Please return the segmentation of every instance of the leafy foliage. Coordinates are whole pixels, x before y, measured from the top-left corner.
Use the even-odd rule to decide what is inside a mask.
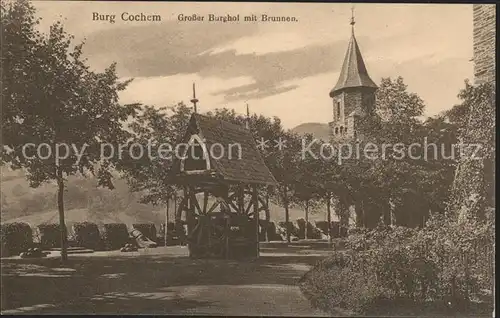
[[[136,143],[144,146],[147,145],[150,154],[137,159],[130,157],[130,154],[125,154],[118,168],[123,174],[124,178],[128,181],[131,191],[142,193],[141,202],[145,203],[160,204],[165,204],[176,190],[170,181],[170,177],[168,174],[173,162],[173,153],[168,154],[164,153],[165,149],[160,145],[170,145],[174,148],[180,141],[186,129],[192,110],[182,103],[179,103],[172,107],[154,107],[146,105],[141,105],[141,108],[136,118],[129,126],[132,136],[128,144],[130,145]]]
[[[125,246],[126,244],[130,243],[130,238],[128,230],[126,225],[122,223],[110,223],[106,224],[103,224],[100,230],[101,239],[104,249],[109,250],[115,250]]]
[[[144,236],[145,237],[155,242],[157,241],[157,233],[155,225],[151,223],[144,223],[142,224],[133,224],[133,228],[141,232]]]
[[[7,256],[16,255],[24,251],[33,246],[33,241],[32,228],[26,223],[16,222],[14,223],[9,223],[1,224],[0,233],[1,250],[2,256]]]
[[[22,0],[2,3],[1,10],[3,51],[1,63],[2,73],[2,136],[1,163],[7,163],[13,169],[24,169],[27,173],[27,179],[32,187],[37,187],[46,182],[56,180],[58,185],[58,206],[61,220],[64,220],[64,182],[68,175],[91,173],[96,175],[101,186],[113,187],[110,170],[116,161],[103,159],[101,155],[101,144],[106,143],[117,145],[126,141],[129,135],[121,124],[135,115],[137,105],[120,105],[118,101],[118,93],[126,88],[128,82],[120,82],[116,73],[116,64],[112,64],[102,72],[91,71],[82,55],[83,43],[74,45],[72,36],[65,31],[60,21],[53,23],[48,34],[39,33],[36,29],[39,20],[35,18],[35,9],[29,1]],[[62,259],[66,260],[66,247],[63,241]]]
[[[35,232],[38,240],[42,248],[52,248],[61,247],[61,242],[60,237],[61,233],[60,224],[41,224],[36,227]]]
[[[98,250],[102,247],[99,230],[97,224],[89,222],[82,222],[73,224],[73,230],[74,240],[78,247],[83,247]]]
[[[370,230],[360,230],[347,239],[348,251],[338,252],[320,263],[304,277],[302,287],[312,300],[324,308],[331,309],[340,307],[359,312],[369,312],[382,301],[405,301],[415,304],[431,301],[449,303],[454,307],[460,307],[479,295],[483,289],[491,289],[493,280],[494,227],[492,222],[477,222],[463,223],[451,222],[439,215],[428,220],[426,228],[416,230],[402,227],[387,227],[383,226]]]

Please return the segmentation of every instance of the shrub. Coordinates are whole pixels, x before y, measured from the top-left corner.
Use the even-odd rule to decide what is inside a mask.
[[[60,224],[41,224],[36,227],[35,231],[39,241],[41,248],[61,248],[61,239]]]
[[[77,222],[79,223],[74,223],[72,227],[74,235],[74,240],[77,246],[97,250],[102,248],[101,243],[100,235],[98,227],[95,223],[87,222]]]
[[[309,222],[307,224],[307,233],[308,239],[321,239],[321,232]],[[302,219],[297,219],[296,222],[298,229],[298,237],[302,239],[303,238],[305,238],[305,228],[306,224],[305,220],[301,218]]]
[[[139,231],[147,238],[155,242],[156,242],[157,238],[157,234],[155,225],[152,223],[143,223],[141,224],[133,224],[133,228]]]
[[[0,230],[0,239],[2,243],[1,250],[1,255],[4,257],[18,254],[24,251],[33,246],[33,235],[31,227],[26,223],[18,222],[10,223],[2,224]]]
[[[269,222],[267,229],[267,235],[269,240],[272,241],[279,241],[283,240],[282,236],[279,234],[275,223],[273,222]]]
[[[328,232],[328,222],[326,221],[315,221],[315,226],[320,230],[322,234],[326,235],[330,234]]]
[[[443,303],[450,301],[453,307],[466,304],[483,289],[492,289],[493,271],[494,227],[491,222],[479,222],[457,223],[433,217],[425,228],[419,230],[396,227],[380,227],[373,230],[359,229],[352,233],[346,241],[350,249],[348,253],[337,252],[332,256],[319,263],[303,278],[301,286],[305,294],[317,305],[326,310],[333,310],[336,306],[364,313],[371,311],[384,300],[394,303],[400,301],[416,304],[428,301]]]
[[[283,239],[284,241],[286,238],[286,230],[288,226],[288,230],[289,228],[291,238],[299,238],[299,229],[291,222],[287,222],[289,223],[282,221],[278,222],[277,232]]]
[[[100,228],[100,235],[102,243],[104,249],[109,250],[115,250],[119,249],[123,247],[130,242],[130,237],[128,231],[128,229],[126,225],[122,223],[112,223],[108,224],[103,224]]]
[[[297,235],[299,239],[305,239],[305,220],[301,218],[299,219],[297,219],[294,225],[297,227],[298,231]]]
[[[355,254],[344,252],[337,252],[331,257],[321,262],[311,271],[305,276],[301,283],[301,288],[305,295],[310,299],[314,306],[321,308],[324,310],[334,311],[341,308],[360,313],[366,312],[379,301],[386,298],[383,286],[377,281],[373,272],[362,270],[365,259],[357,257]]]
[[[186,236],[186,232],[182,223],[176,222],[178,223],[170,222],[168,224],[167,241],[167,245],[171,246],[176,245],[183,244]],[[160,225],[160,227],[158,236],[158,240],[159,244],[164,242],[165,229],[165,225],[164,223]]]

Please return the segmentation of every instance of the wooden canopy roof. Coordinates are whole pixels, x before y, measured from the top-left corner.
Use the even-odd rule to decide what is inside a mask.
[[[208,154],[210,169],[199,174],[213,180],[221,180],[231,183],[239,183],[269,185],[275,185],[277,182],[266,165],[258,149],[253,136],[249,130],[239,125],[195,113],[191,117],[187,130],[182,141],[183,143],[187,143],[191,138],[191,136],[196,135],[201,139]],[[175,179],[186,182],[188,176],[187,173],[182,171],[181,164],[182,159],[176,158],[172,170]]]

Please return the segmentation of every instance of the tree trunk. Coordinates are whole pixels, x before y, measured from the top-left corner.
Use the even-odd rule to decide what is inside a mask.
[[[167,201],[167,203],[165,215],[165,222],[164,233],[164,237],[165,247],[167,246],[168,232],[169,214],[169,208],[170,198],[168,198]]]
[[[67,237],[65,221],[64,208],[64,181],[62,171],[60,167],[56,167],[57,172],[58,194],[58,205],[59,217],[60,229],[61,251],[61,261],[64,265],[68,261],[67,247]]]
[[[286,233],[287,242],[290,243],[291,241],[289,218],[289,209],[288,202],[287,187],[285,184],[284,188],[283,199],[284,200],[285,214]]]
[[[304,239],[308,239],[308,233],[309,215],[309,200],[306,200],[305,205],[305,220]]]
[[[347,235],[347,234],[349,223],[349,208],[345,201],[341,198],[339,198],[338,206],[340,222],[341,233],[340,233],[342,237],[348,236]]]
[[[384,224],[388,226],[389,225],[391,225],[391,215],[392,211],[391,210],[391,206],[389,202],[389,199],[387,199],[383,201],[383,216]]]
[[[331,217],[331,197],[329,196],[328,195],[326,204],[327,206],[327,219],[328,227],[327,231],[328,237],[328,243],[331,248],[332,244]]]
[[[357,227],[363,227],[365,226],[364,213],[363,207],[363,203],[362,199],[360,199],[355,202],[356,226]]]
[[[266,213],[269,213],[269,189],[267,189],[265,193],[266,207],[267,210]],[[269,232],[270,224],[266,222],[265,235],[265,241],[268,242],[269,242]]]

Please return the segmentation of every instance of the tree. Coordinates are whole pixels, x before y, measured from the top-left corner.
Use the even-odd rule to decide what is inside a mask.
[[[395,79],[387,78],[383,78],[376,93],[376,112],[381,119],[382,123],[380,131],[375,131],[367,132],[372,136],[377,135],[376,137],[383,140],[388,140],[398,142],[407,142],[413,135],[413,131],[419,126],[420,122],[419,117],[423,115],[425,105],[422,99],[415,93],[408,92],[407,87],[402,76]]]
[[[169,173],[172,165],[175,154],[171,152],[167,153],[166,150],[173,150],[182,137],[186,129],[192,110],[183,103],[179,103],[171,107],[156,107],[145,105],[141,105],[140,110],[135,119],[128,126],[133,135],[128,144],[136,143],[142,145],[147,145],[149,154],[138,159],[131,158],[130,155],[126,155],[119,167],[118,167],[129,184],[132,192],[139,192],[143,194],[140,200],[143,203],[150,203],[156,205],[168,203],[172,196],[177,190],[171,181]],[[164,146],[169,146],[173,149],[171,149]]]
[[[2,5],[2,26],[4,59],[2,59],[4,104],[2,116],[3,128],[3,137],[2,162],[8,162],[13,169],[25,168],[30,186],[36,187],[45,182],[53,180],[57,181],[59,218],[61,226],[62,262],[67,260],[64,212],[64,191],[66,177],[77,173],[85,174],[87,172],[95,173],[101,186],[112,187],[110,170],[113,166],[115,160],[101,160],[101,144],[106,143],[117,145],[127,140],[128,134],[122,127],[122,123],[135,113],[136,105],[121,106],[118,102],[118,92],[124,89],[129,82],[118,82],[115,63],[101,73],[91,71],[82,56],[83,43],[76,45],[72,43],[73,37],[65,32],[61,22],[57,22],[52,25],[48,34],[42,34],[36,31],[35,27],[38,22],[33,6],[27,0]]]
[[[294,171],[290,171],[294,176],[291,186],[293,192],[292,201],[303,208],[305,213],[305,230],[304,237],[306,240],[309,236],[308,230],[309,220],[309,213],[311,210],[315,210],[319,207],[324,194],[322,190],[325,188],[320,186],[326,181],[322,175],[318,175],[318,172],[321,172],[323,158],[316,156],[318,148],[318,144],[314,143],[310,148],[314,148],[313,156],[307,153],[302,154],[300,159],[295,164]],[[301,138],[304,144],[309,145],[314,141],[313,135],[307,134]]]

